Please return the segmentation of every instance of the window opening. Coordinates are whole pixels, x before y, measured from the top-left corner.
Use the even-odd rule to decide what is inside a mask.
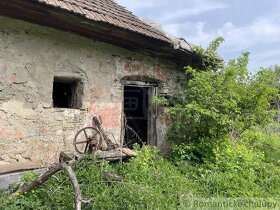
[[[80,94],[78,94],[78,87],[80,82],[76,80],[69,80],[61,78],[55,78],[53,84],[53,96],[52,94],[53,102],[53,107],[58,108],[80,108],[81,104],[80,98],[81,98]]]

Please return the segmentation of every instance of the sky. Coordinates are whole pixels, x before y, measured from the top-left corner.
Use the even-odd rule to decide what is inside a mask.
[[[182,37],[193,44],[207,47],[209,43],[217,37],[222,36],[225,40],[218,50],[219,55],[226,61],[236,58],[241,55],[242,51],[246,51],[250,52],[250,58],[248,67],[250,71],[256,71],[261,67],[269,67],[276,64],[280,66],[280,0],[115,0],[116,2],[125,7],[139,17],[144,18],[148,18],[161,24],[165,31],[175,37]]]

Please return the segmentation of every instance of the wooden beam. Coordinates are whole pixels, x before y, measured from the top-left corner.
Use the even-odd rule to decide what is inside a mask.
[[[102,41],[134,51],[147,54],[151,56],[167,58],[172,61],[181,63],[185,65],[191,55],[187,52],[173,48],[173,44],[159,40],[140,34],[123,29],[107,23],[102,22],[92,21],[84,17],[59,8],[43,5],[33,1],[27,0],[0,0],[0,15],[7,16],[12,18],[19,19],[41,25],[54,28],[59,30],[72,32],[92,39]]]

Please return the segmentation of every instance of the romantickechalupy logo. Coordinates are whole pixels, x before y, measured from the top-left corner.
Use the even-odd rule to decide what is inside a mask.
[[[180,209],[205,209],[210,210],[223,209],[227,210],[228,209],[255,209],[279,209],[280,207],[280,198],[226,198],[198,198],[185,196],[181,196],[180,203]]]

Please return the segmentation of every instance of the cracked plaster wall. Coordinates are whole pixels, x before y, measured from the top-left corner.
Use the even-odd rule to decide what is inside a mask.
[[[50,164],[58,158],[59,151],[73,151],[72,143],[74,135],[80,128],[90,125],[92,115],[102,116],[104,129],[111,132],[119,142],[121,134],[121,120],[123,88],[121,84],[121,79],[128,76],[137,76],[152,79],[159,82],[159,93],[168,93],[176,92],[176,78],[183,73],[178,71],[173,63],[148,56],[104,43],[88,39],[80,36],[33,24],[22,21],[0,16],[0,129],[0,167],[9,166],[16,168],[20,165],[27,168],[37,164]],[[70,78],[76,78],[81,80],[83,88],[82,105],[81,109],[52,108],[52,96],[53,80],[55,76]],[[168,121],[164,115],[162,107],[157,121],[158,144],[161,149],[165,150],[169,147],[164,141],[164,135],[168,127]]]

